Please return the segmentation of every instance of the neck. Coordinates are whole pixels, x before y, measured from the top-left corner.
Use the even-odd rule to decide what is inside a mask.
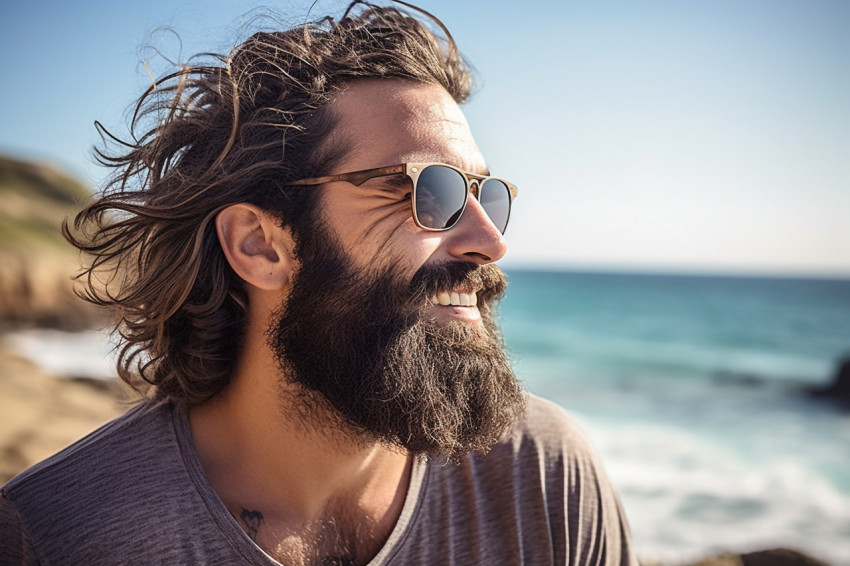
[[[367,562],[382,546],[400,516],[409,481],[411,458],[403,451],[372,442],[361,441],[352,443],[346,434],[327,433],[307,423],[301,414],[304,408],[296,385],[280,386],[280,370],[267,353],[247,348],[230,386],[208,402],[190,411],[190,421],[197,450],[203,467],[213,487],[247,534],[272,555],[296,564],[345,552],[356,558],[355,562]],[[334,548],[318,549],[319,541],[329,541]],[[313,414],[310,422],[321,422]]]

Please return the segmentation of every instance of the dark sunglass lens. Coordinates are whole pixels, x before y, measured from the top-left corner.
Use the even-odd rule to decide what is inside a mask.
[[[511,204],[511,197],[509,188],[505,183],[497,179],[488,179],[481,187],[479,193],[479,200],[481,205],[500,232],[504,233],[509,220]]]
[[[417,180],[415,208],[418,220],[425,227],[437,229],[449,228],[455,224],[463,211],[466,201],[466,180],[459,172],[447,167],[434,165],[423,168]]]

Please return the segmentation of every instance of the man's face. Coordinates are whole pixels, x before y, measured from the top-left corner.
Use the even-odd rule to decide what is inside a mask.
[[[328,426],[327,417],[335,418],[334,429],[352,432],[360,438],[398,445],[414,452],[458,456],[471,450],[488,448],[517,417],[523,407],[522,391],[506,359],[500,335],[492,320],[492,308],[505,289],[504,275],[492,263],[505,253],[505,240],[473,198],[456,227],[444,232],[427,232],[414,224],[408,189],[378,177],[358,187],[348,183],[331,183],[325,186],[316,229],[299,240],[299,264],[292,287],[268,335],[286,376],[283,385],[300,385],[302,417],[315,426]],[[354,148],[331,174],[413,161],[449,163],[467,171],[485,172],[483,161],[460,110],[443,88],[388,81],[355,84],[334,103],[342,131]],[[477,306],[438,305],[433,298],[442,293],[477,295]]]
[[[324,218],[357,268],[391,268],[410,279],[421,266],[455,262],[469,262],[481,266],[498,260],[506,253],[506,242],[474,197],[470,197],[464,215],[451,230],[441,232],[425,231],[416,225],[411,214],[410,189],[405,185],[394,188],[387,178],[375,178],[358,187],[346,182],[328,183],[321,207]],[[460,108],[442,87],[399,81],[366,81],[355,83],[332,104],[332,110],[340,118],[339,129],[352,148],[331,173],[340,173],[409,162],[439,162],[453,165],[463,170],[481,174],[488,173],[485,162]],[[475,323],[480,319],[477,309],[433,305],[428,314],[440,321],[460,320]]]

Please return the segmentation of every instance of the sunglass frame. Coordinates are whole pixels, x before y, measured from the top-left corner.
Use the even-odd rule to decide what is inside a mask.
[[[509,222],[513,201],[518,196],[518,190],[516,186],[502,178],[468,172],[448,164],[437,162],[428,162],[424,163],[406,163],[332,175],[302,179],[286,183],[287,186],[313,186],[336,182],[345,182],[358,186],[373,178],[404,174],[412,180],[413,196],[411,200],[412,215],[418,227],[430,231],[445,231],[455,226],[465,211],[468,198],[464,198],[463,205],[454,223],[449,226],[437,228],[426,226],[419,220],[416,208],[416,191],[420,174],[428,167],[439,166],[454,170],[464,178],[466,183],[466,194],[472,193],[480,202],[480,188],[487,180],[495,180],[501,182],[507,187],[509,192],[508,217],[505,222],[505,227],[499,231],[504,233]],[[474,183],[475,190],[471,189]]]

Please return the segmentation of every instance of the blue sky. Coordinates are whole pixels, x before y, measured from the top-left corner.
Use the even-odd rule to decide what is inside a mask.
[[[604,269],[850,275],[850,1],[743,0],[610,2],[536,1],[517,3],[423,0],[420,5],[443,19],[476,69],[480,88],[465,110],[492,171],[515,182],[521,188],[508,234],[510,250],[504,264]],[[140,61],[144,57],[159,72],[166,69],[153,47],[180,61],[199,51],[225,51],[252,28],[245,26],[257,4],[236,1],[44,2],[6,2],[0,12],[0,46],[4,55],[0,77],[0,152],[55,162],[97,186],[105,175],[92,161],[89,148],[98,141],[92,121],[99,120],[117,133],[126,132],[127,107],[151,81]],[[269,5],[294,22],[302,20],[312,2],[290,0]],[[318,1],[313,14],[339,13],[345,2]]]

